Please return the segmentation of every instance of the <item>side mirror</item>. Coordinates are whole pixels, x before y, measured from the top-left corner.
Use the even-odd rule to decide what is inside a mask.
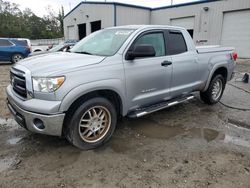
[[[127,52],[126,56],[126,60],[133,60],[137,57],[154,57],[156,53],[154,47],[150,45],[138,45],[140,46],[136,46],[134,50],[130,51]]]

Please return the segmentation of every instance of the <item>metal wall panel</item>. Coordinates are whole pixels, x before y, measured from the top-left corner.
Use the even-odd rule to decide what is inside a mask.
[[[117,19],[116,17],[117,22],[117,26],[125,25],[138,24],[150,24],[150,10],[136,8],[130,7],[117,6],[116,11],[117,9]]]
[[[170,22],[171,25],[174,26],[182,27],[188,29],[194,29],[194,27],[195,17],[187,17],[183,18],[171,19]]]

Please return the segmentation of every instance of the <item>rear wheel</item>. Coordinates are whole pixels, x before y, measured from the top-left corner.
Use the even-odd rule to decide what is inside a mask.
[[[69,141],[75,146],[81,149],[92,149],[100,146],[109,140],[113,133],[115,129],[117,120],[117,116],[115,108],[112,103],[108,100],[104,98],[96,97],[98,98],[92,98],[85,102],[80,106],[77,109],[73,115],[67,129],[66,136]]]
[[[205,92],[200,92],[200,96],[202,100],[206,103],[211,105],[216,103],[219,102],[223,94],[225,88],[226,82],[224,77],[220,74],[219,74],[215,76],[214,76],[211,81],[208,88]]]
[[[16,53],[17,54],[13,54],[11,58],[11,62],[14,63],[16,63],[24,58],[22,54]]]

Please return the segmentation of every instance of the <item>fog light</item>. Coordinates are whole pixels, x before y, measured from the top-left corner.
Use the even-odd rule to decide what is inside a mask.
[[[37,118],[36,117],[33,121],[34,124],[37,129],[42,130],[45,128],[43,121]]]

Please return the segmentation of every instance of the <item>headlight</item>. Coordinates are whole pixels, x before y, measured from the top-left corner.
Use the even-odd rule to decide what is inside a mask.
[[[56,90],[62,85],[65,80],[65,77],[61,76],[63,77],[57,77],[45,78],[33,77],[33,89],[34,91],[43,92],[52,92]]]

